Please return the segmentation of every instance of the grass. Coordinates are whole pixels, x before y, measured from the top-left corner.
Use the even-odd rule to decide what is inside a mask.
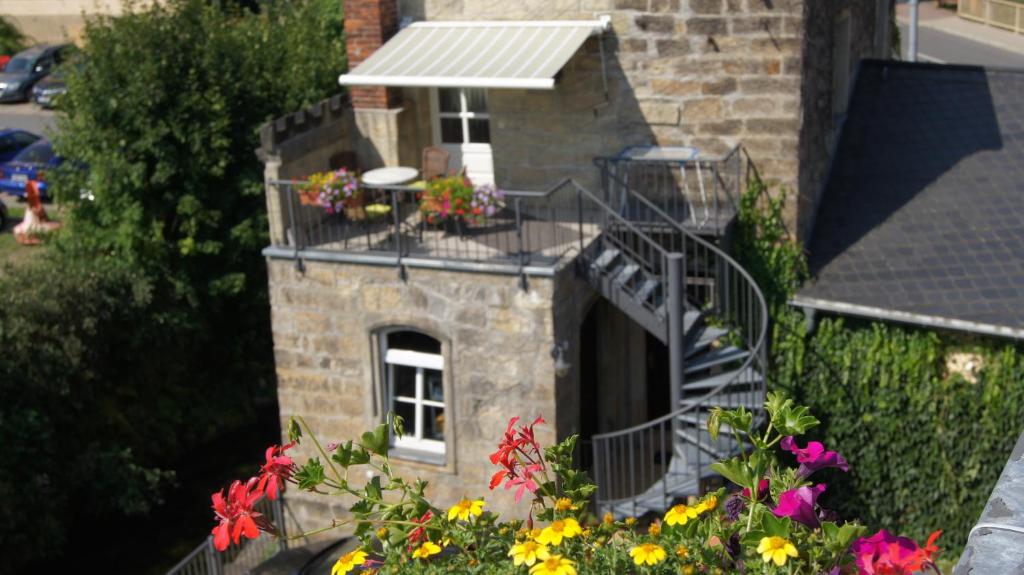
[[[8,205],[8,222],[4,229],[0,229],[0,273],[3,273],[3,269],[7,264],[18,265],[27,261],[45,251],[45,246],[22,246],[16,242],[12,229],[23,219],[26,208],[24,205]],[[49,212],[56,211],[51,208]]]

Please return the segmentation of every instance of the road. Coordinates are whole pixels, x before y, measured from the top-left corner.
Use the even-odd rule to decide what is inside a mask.
[[[918,42],[918,60],[924,62],[981,65],[981,66],[1024,69],[1024,53],[1017,53],[970,40],[966,38],[919,25]],[[905,55],[909,36],[908,26],[901,22],[899,26],[903,48]]]
[[[42,135],[49,129],[54,128],[56,123],[55,112],[44,110],[33,104],[25,103],[23,104],[0,104],[0,128],[16,128]]]

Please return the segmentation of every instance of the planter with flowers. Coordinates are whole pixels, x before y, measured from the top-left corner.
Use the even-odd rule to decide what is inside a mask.
[[[353,527],[360,547],[337,558],[332,573],[427,574],[455,573],[518,574],[526,575],[732,573],[807,575],[940,573],[935,563],[937,531],[923,544],[882,531],[865,537],[866,527],[838,519],[817,501],[827,487],[813,478],[817,472],[828,467],[846,472],[850,467],[842,456],[811,440],[804,447],[797,438],[819,423],[808,411],[777,395],[768,394],[766,429],[759,429],[750,411],[712,411],[708,428],[715,437],[720,429],[739,435],[751,449],[712,467],[735,485],[677,504],[643,528],[636,518],[620,520],[607,513],[599,520],[587,514],[594,487],[584,473],[571,466],[576,437],[543,449],[535,439],[534,426],[544,421],[539,417],[527,426],[512,418],[489,461],[498,468],[490,482],[490,490],[502,486],[529,510],[528,519],[503,521],[487,509],[484,498],[467,497],[447,509],[438,509],[425,498],[425,481],[407,481],[395,473],[388,459],[389,427],[397,437],[403,434],[402,419],[395,416],[357,440],[323,448],[300,416],[289,425],[290,444],[270,448],[259,475],[213,496],[217,525],[213,528],[215,546],[222,550],[246,537],[278,534],[273,524],[252,509],[259,497],[276,498],[287,484],[337,500],[339,496],[349,499],[351,517],[335,519],[318,533],[345,525]],[[285,452],[307,437],[319,455],[300,465]]]
[[[444,178],[439,178],[429,181],[419,196],[419,209],[426,224],[443,227],[451,233],[453,227],[462,236],[463,230],[462,224],[480,225],[499,211],[503,205],[504,192],[489,184],[475,186],[469,178],[457,175]]]
[[[339,170],[318,173],[311,175],[304,186],[299,189],[300,200],[303,205],[316,205],[321,207],[329,214],[342,214],[351,221],[361,221],[367,219],[366,204],[366,195],[355,172],[341,167]]]

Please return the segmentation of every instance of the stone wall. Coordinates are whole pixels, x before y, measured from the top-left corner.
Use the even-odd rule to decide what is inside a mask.
[[[723,153],[736,144],[744,144],[761,176],[797,192],[805,209],[812,210],[829,161],[820,127],[830,121],[831,82],[819,73],[831,67],[832,24],[836,3],[791,0],[529,0],[509,3],[495,0],[398,0],[400,17],[436,20],[520,20],[591,19],[611,13],[613,33],[605,39],[609,66],[610,104],[602,105],[600,61],[596,38],[589,41],[565,68],[554,91],[490,90],[495,171],[499,186],[541,189],[568,175],[593,188],[597,184],[591,158],[614,153],[631,144],[692,145],[711,155]],[[853,0],[842,3],[851,7],[854,64],[875,36],[874,0]]]
[[[87,17],[99,15],[117,15],[122,13],[124,2],[120,0],[0,0],[0,13],[11,21],[25,34],[35,42],[44,43],[55,43],[79,39],[84,29]],[[137,3],[139,7],[145,7],[151,0],[143,0]]]
[[[570,319],[557,319],[552,303],[556,289],[553,278],[531,278],[529,291],[521,290],[516,276],[409,269],[407,281],[402,281],[394,268],[305,261],[305,273],[297,271],[293,260],[268,261],[279,400],[283,430],[291,414],[302,414],[324,442],[353,438],[383,419],[376,371],[374,334],[386,327],[407,326],[431,334],[442,342],[449,429],[447,462],[441,466],[396,459],[396,468],[407,477],[419,476],[432,482],[428,494],[442,508],[468,494],[486,495],[490,509],[523,515],[522,505],[513,510],[511,492],[486,490],[493,468],[487,459],[512,415],[528,418],[542,413],[550,423],[538,427],[538,439],[547,445],[556,438],[556,423],[566,421],[556,403],[556,382],[550,350],[557,324],[560,337],[575,328]],[[328,506],[324,497],[312,497],[291,489],[286,498],[301,528],[310,529],[344,513],[344,503]],[[308,446],[302,446],[299,456],[311,455]]]

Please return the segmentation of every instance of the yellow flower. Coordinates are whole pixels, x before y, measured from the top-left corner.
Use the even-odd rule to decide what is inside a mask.
[[[614,521],[614,517],[611,512],[606,512],[604,515],[602,520],[605,525],[611,525]]]
[[[718,501],[716,495],[709,495],[707,499],[701,504],[704,509],[708,511],[713,510],[717,507]]]
[[[627,517],[624,521],[625,525],[629,527],[633,526],[637,521],[638,520],[634,517]]]
[[[453,521],[457,518],[464,521],[468,520],[470,516],[480,516],[486,503],[482,500],[477,500],[473,501],[464,498],[460,502],[453,506],[448,511],[448,520]]]
[[[564,558],[560,555],[556,555],[550,557],[542,562],[537,564],[530,568],[529,575],[577,575],[573,562]]]
[[[508,555],[513,557],[514,565],[517,566],[524,564],[531,567],[538,560],[544,561],[550,557],[548,549],[545,545],[532,541],[527,541],[514,545],[510,550]]]
[[[541,536],[542,530],[539,528],[534,528],[527,531],[527,538],[535,540]]]
[[[576,519],[566,518],[568,519],[557,520],[547,527],[544,528],[541,533],[536,539],[537,542],[547,545],[558,545],[562,542],[563,538],[571,538],[582,534],[582,530]]]
[[[377,537],[382,540],[386,539],[388,536],[389,532],[387,528],[385,527],[380,527],[376,532]]]
[[[574,507],[571,500],[567,498],[559,498],[555,503],[554,507],[556,511],[567,511],[573,509]]]
[[[592,529],[590,528],[584,528],[582,534],[583,538],[585,539],[589,538],[592,534]]]
[[[649,543],[645,543],[631,548],[629,553],[636,565],[642,565],[646,564],[652,566],[665,559],[667,554],[663,548],[655,544]]]
[[[675,550],[676,555],[681,559],[687,558],[688,554],[688,549],[683,545],[678,545]]]
[[[775,536],[762,538],[757,548],[757,552],[762,554],[762,558],[765,563],[772,561],[778,566],[784,565],[788,557],[798,557],[798,553],[794,545],[784,538]]]
[[[333,575],[346,574],[353,569],[364,564],[368,554],[361,550],[355,550],[340,557],[333,567],[331,573]]]
[[[683,504],[679,504],[669,509],[664,518],[665,523],[669,525],[685,525],[689,520],[697,517],[703,510],[696,506],[692,507]]]
[[[426,559],[433,555],[440,553],[441,549],[439,546],[434,543],[426,540],[422,545],[413,552],[412,557],[419,559]]]
[[[661,533],[661,523],[656,521],[649,526],[648,530],[648,534],[653,537],[658,537]]]
[[[695,569],[693,565],[687,565],[683,566],[682,571],[683,575],[692,575],[695,573]]]

